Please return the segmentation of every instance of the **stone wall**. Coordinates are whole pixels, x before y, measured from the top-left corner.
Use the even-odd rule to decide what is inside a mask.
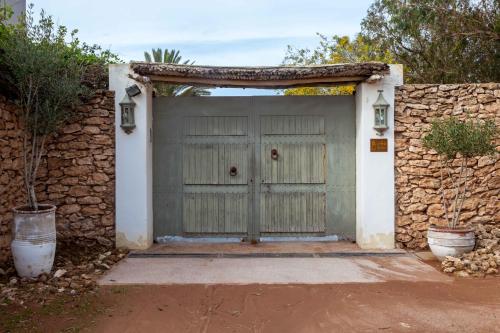
[[[428,225],[432,223],[440,225],[445,224],[439,193],[440,183],[439,162],[436,154],[423,148],[421,138],[430,128],[430,122],[436,118],[453,115],[463,119],[467,117],[478,119],[492,119],[500,127],[500,83],[484,84],[436,85],[403,85],[396,91],[395,116],[396,141],[395,145],[396,197],[396,242],[399,247],[414,249],[427,247],[426,232]],[[484,157],[473,159],[468,163],[471,168],[469,184],[471,193],[464,203],[461,221],[465,223],[500,223],[500,161],[498,155],[494,157]],[[459,168],[459,160],[453,162],[456,173]],[[496,143],[498,152],[500,150],[500,138]],[[445,185],[450,181],[445,178]],[[452,195],[451,191],[446,195]]]
[[[114,93],[102,90],[96,94],[95,98],[79,108],[76,118],[48,143],[48,154],[40,169],[40,179],[37,191],[40,202],[50,202],[57,205],[57,229],[59,238],[89,245],[97,243],[111,246],[114,241]],[[443,224],[439,190],[440,186],[438,156],[422,147],[421,138],[430,127],[430,122],[436,118],[451,115],[481,119],[493,119],[500,127],[500,83],[490,84],[435,85],[404,85],[397,90],[395,112],[396,152],[395,160],[396,176],[396,240],[399,247],[415,249],[426,247],[426,229],[430,223]],[[19,123],[15,116],[15,106],[0,95],[0,262],[8,258],[10,239],[11,207],[24,203],[24,195],[21,171],[22,163],[21,155],[22,137]],[[498,156],[477,158],[470,161],[472,171],[470,180],[471,194],[465,203],[462,221],[474,223],[500,223],[500,162]],[[496,145],[500,152],[500,138]]]
[[[21,172],[22,162],[21,154],[22,144],[22,139],[19,121],[15,116],[16,106],[11,103],[4,97],[0,95],[0,263],[8,257],[10,245],[10,224],[12,220],[12,215],[11,208],[25,202],[23,180]]]
[[[58,240],[67,240],[91,246],[96,243],[108,246],[114,245],[114,165],[115,161],[114,136],[114,92],[99,90],[93,98],[77,110],[74,120],[51,139],[47,145],[47,155],[40,165],[37,193],[39,202],[53,203],[58,206],[57,215]],[[10,208],[24,202],[21,170],[22,164],[21,154],[22,142],[22,133],[19,129],[20,125],[15,116],[15,106],[0,98],[0,150],[2,161],[0,168],[0,191],[1,195],[0,208],[0,261],[5,260],[9,253],[11,213]]]

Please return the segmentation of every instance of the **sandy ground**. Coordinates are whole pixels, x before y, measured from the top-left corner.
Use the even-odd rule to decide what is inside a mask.
[[[118,295],[113,296],[113,304],[106,313],[89,331],[96,332],[380,332],[500,332],[500,278],[481,280],[463,280],[450,283],[391,282],[366,284],[316,285],[292,285],[202,286],[143,286],[127,287]]]
[[[374,269],[369,265],[363,269],[364,274],[381,274],[379,282],[312,284],[248,284],[244,285],[224,284],[125,285],[101,286],[96,294],[86,294],[82,296],[61,296],[56,293],[53,300],[44,304],[30,304],[24,308],[12,305],[0,308],[0,332],[117,332],[121,333],[158,332],[211,332],[215,333],[236,332],[459,332],[500,332],[500,277],[491,277],[483,279],[454,279],[436,271],[438,261],[422,262],[410,269],[412,280],[403,278],[401,273],[408,274],[408,263],[404,263],[404,272],[400,270],[399,260],[417,260],[404,257],[370,258],[370,262],[379,263]],[[250,276],[258,274],[248,269],[241,272]],[[429,279],[430,275],[439,275],[438,279]],[[129,274],[136,274],[141,272],[132,270]],[[149,269],[141,265],[143,271]],[[351,257],[350,261],[359,260]],[[429,275],[426,280],[422,275]]]
[[[458,280],[450,283],[394,281],[378,283],[311,285],[188,285],[154,286],[119,286],[101,287],[96,295],[70,299],[57,299],[47,306],[31,306],[24,310],[12,307],[0,308],[0,332],[118,332],[122,333],[147,332],[299,332],[500,332],[500,278]]]

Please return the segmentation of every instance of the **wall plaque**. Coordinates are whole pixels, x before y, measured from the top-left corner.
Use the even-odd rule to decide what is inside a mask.
[[[387,152],[388,150],[388,140],[386,139],[370,139],[370,151],[373,152]]]

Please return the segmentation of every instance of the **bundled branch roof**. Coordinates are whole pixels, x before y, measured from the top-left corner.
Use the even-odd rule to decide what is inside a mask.
[[[297,86],[324,86],[355,83],[374,77],[381,77],[389,72],[389,66],[384,63],[375,62],[340,64],[304,66],[248,67],[227,67],[186,65],[158,63],[133,62],[130,67],[138,75],[147,77],[155,81],[161,81],[173,84],[182,84],[227,87],[281,88]]]

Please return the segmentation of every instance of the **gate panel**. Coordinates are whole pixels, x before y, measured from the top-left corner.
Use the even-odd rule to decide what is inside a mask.
[[[324,185],[326,180],[325,116],[317,115],[262,115],[261,120],[261,157],[260,232],[265,233],[324,233],[326,229],[326,190]]]
[[[266,233],[325,233],[325,200],[326,198],[325,193],[305,192],[291,192],[275,190],[271,190],[268,192],[264,192],[261,196],[261,232]]]
[[[282,184],[325,184],[326,156],[325,144],[320,143],[265,143],[261,145],[262,177],[262,183],[269,184],[277,183]]]
[[[248,129],[248,117],[238,116],[204,116],[189,116],[184,118],[183,173],[184,194],[183,199],[183,229],[184,233],[205,234],[221,234],[246,233],[248,222],[248,176],[249,172],[248,157],[250,153],[247,141]]]
[[[192,116],[190,117],[185,117],[185,135],[190,136],[248,136],[248,117],[236,116]]]
[[[297,115],[272,115],[270,116],[261,116],[261,134],[264,135],[321,135],[325,133],[324,120],[324,116],[308,115],[303,116]]]
[[[184,193],[184,231],[190,233],[245,233],[247,230],[247,221],[248,197],[247,193]]]
[[[355,108],[353,96],[261,96],[257,97],[188,97],[182,98],[160,97],[154,99],[153,128],[153,193],[154,235],[156,239],[169,235],[200,236],[247,236],[253,239],[263,236],[337,235],[341,238],[355,239]],[[230,172],[233,166],[237,172]]]
[[[248,176],[248,148],[246,144],[184,144],[183,170],[184,184],[189,185],[205,185],[210,184],[214,185],[231,184],[247,184]],[[236,173],[231,173],[231,168],[236,168]]]

